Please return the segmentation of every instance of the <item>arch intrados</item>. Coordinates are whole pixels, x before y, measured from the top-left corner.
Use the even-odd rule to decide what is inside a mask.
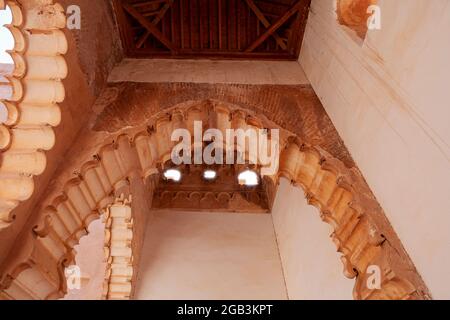
[[[318,208],[322,219],[335,229],[332,238],[343,258],[345,275],[350,278],[357,278],[354,297],[360,299],[383,297],[392,298],[416,297],[420,294],[414,285],[421,285],[416,275],[397,273],[392,270],[400,270],[386,261],[385,254],[393,254],[382,245],[386,238],[381,231],[380,224],[367,214],[371,210],[376,210],[378,203],[367,195],[363,179],[356,170],[347,168],[343,163],[320,148],[303,144],[299,138],[287,133],[286,142],[280,158],[280,170],[273,179],[276,183],[280,177],[284,177],[304,190],[308,203]],[[146,164],[140,157],[139,140],[146,139],[155,146],[155,141],[150,139],[162,139],[161,145],[170,146],[169,137],[162,134],[164,125],[174,122],[181,123],[184,118],[192,121],[199,117],[211,121],[211,109],[203,110],[196,107],[194,101],[191,105],[184,104],[184,112],[177,106],[154,114],[154,130],[149,130],[149,126],[144,124],[138,128],[125,128],[103,140],[103,144],[98,144],[93,159],[77,164],[76,177],[67,179],[59,193],[50,197],[51,201],[41,212],[37,223],[33,228],[37,239],[45,239],[56,226],[47,218],[50,214],[55,220],[62,206],[74,196],[70,194],[72,190],[86,188],[91,173],[97,170],[104,170],[103,182],[110,187],[103,190],[103,196],[95,199],[95,209],[83,216],[79,230],[65,240],[65,253],[58,262],[58,274],[63,274],[64,265],[73,259],[71,247],[78,242],[88,224],[98,217],[98,212],[111,203],[113,191],[127,183],[126,180],[131,171],[140,170],[141,176],[145,177],[158,172],[157,164],[167,160],[167,152],[163,152]],[[384,284],[385,291],[369,292],[360,285],[365,279],[364,272],[367,265],[372,262],[382,264],[391,279]],[[253,115],[249,118],[247,112],[237,107],[234,114],[240,115],[245,125],[249,120],[252,125],[261,123],[265,125],[267,120]],[[61,295],[66,290],[63,282],[56,291],[49,296]],[[21,269],[13,268],[9,274],[19,276],[24,264],[19,264]],[[230,108],[227,121],[233,122]],[[123,157],[133,159],[130,163],[123,161]],[[338,202],[343,198],[349,201],[342,203]],[[112,167],[108,167],[111,163],[115,163]],[[95,197],[91,194],[91,202]],[[334,201],[334,207],[329,204]],[[171,117],[168,110],[172,111]]]

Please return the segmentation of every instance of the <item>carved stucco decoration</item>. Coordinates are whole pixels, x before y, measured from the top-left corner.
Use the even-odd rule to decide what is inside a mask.
[[[133,259],[133,221],[131,204],[132,198],[131,194],[127,199],[122,193],[121,197],[115,199],[114,203],[105,210],[103,217],[105,224],[105,244],[104,249],[106,264],[107,264],[103,288],[104,289],[102,298],[108,300],[125,300],[130,299],[132,290],[132,284],[134,272]]]
[[[91,160],[79,165],[75,173],[75,177],[66,182],[63,191],[56,195],[50,203],[44,207],[37,218],[38,223],[33,228],[32,232],[25,233],[17,250],[13,250],[7,259],[0,275],[0,285],[4,298],[33,299],[52,299],[64,296],[66,292],[66,284],[63,269],[74,261],[75,253],[73,248],[86,233],[89,224],[100,217],[100,212],[114,201],[113,193],[127,185],[127,178],[132,172],[139,171],[144,180],[158,174],[158,167],[169,159],[174,142],[170,142],[170,134],[174,128],[185,128],[188,123],[193,134],[193,121],[199,120],[209,123],[209,117],[215,116],[214,123],[222,123],[221,128],[232,127],[246,129],[253,126],[254,118],[241,112],[235,112],[232,120],[230,111],[218,106],[215,113],[210,113],[209,110],[193,107],[186,111],[176,109],[170,114],[162,114],[156,121],[152,129],[145,126],[136,130],[133,135],[121,134],[114,137],[114,142],[101,147]],[[247,124],[247,119],[251,124]]]
[[[76,177],[66,182],[64,189],[58,196],[40,212],[39,223],[20,240],[19,251],[13,251],[5,266],[6,272],[0,272],[0,299],[55,299],[62,298],[67,292],[67,285],[64,271],[66,267],[74,264],[76,253],[74,248],[79,242],[80,238],[86,235],[90,223],[98,219],[105,210],[113,204],[117,198],[115,195],[123,190],[128,190],[130,182],[129,177],[135,174],[139,167],[139,160],[135,149],[126,136],[117,137],[117,143],[105,145],[93,156],[93,160],[89,160],[84,163],[79,171],[75,172]],[[151,197],[156,185],[154,175],[149,177],[147,194]],[[107,297],[119,296],[119,288],[112,286],[107,287]],[[112,274],[107,269],[105,279],[113,281]],[[128,277],[128,271],[123,275]]]
[[[250,187],[244,185],[240,185],[237,177],[240,172],[248,169],[259,171],[256,166],[250,164],[230,165],[232,164],[212,165],[182,165],[174,167],[169,160],[168,168],[177,168],[181,173],[181,181],[177,182],[165,179],[162,174],[158,186],[154,193],[153,203],[152,201],[153,208],[163,209],[204,210],[208,212],[218,211],[223,212],[269,213],[269,203],[265,189],[265,183]],[[211,180],[207,180],[202,177],[205,170],[213,170],[217,173],[215,179]]]
[[[14,67],[10,74],[5,76],[8,82],[0,88],[0,110],[8,115],[6,122],[0,124],[0,230],[10,225],[14,218],[12,211],[21,202],[30,198],[34,190],[33,176],[42,174],[46,167],[46,157],[44,152],[49,150],[55,145],[55,135],[52,128],[58,125],[61,119],[61,112],[58,105],[65,99],[65,91],[61,80],[67,76],[68,68],[63,56],[67,51],[68,46],[65,35],[62,31],[66,25],[66,20],[63,7],[50,0],[27,0],[7,1],[1,0],[0,8],[6,5],[10,7],[13,19],[11,25],[6,26],[13,36],[15,43],[13,50],[9,52],[14,62]]]
[[[219,192],[197,191],[162,191],[154,195],[154,208],[163,209],[174,209],[193,210],[197,211],[206,210],[210,212],[216,211],[225,212],[266,213],[267,213],[267,209],[263,209],[262,206],[265,199],[265,195],[261,193],[249,192]]]
[[[304,191],[309,204],[318,208],[322,220],[330,224],[334,228],[331,238],[342,255],[341,259],[344,265],[344,273],[347,277],[356,279],[353,295],[355,299],[426,299],[430,298],[428,291],[412,262],[404,250],[378,203],[368,188],[363,178],[355,168],[350,169],[346,167],[339,161],[320,148],[305,145],[301,141],[295,140],[281,153],[281,163],[279,175],[290,179],[294,185],[300,186]],[[371,274],[367,273],[369,266],[376,266],[380,268],[382,282],[380,290],[370,290],[367,281]]]
[[[214,112],[206,108],[173,109],[169,115],[165,113],[158,118],[153,130],[139,132],[126,129],[114,135],[114,143],[101,147],[93,159],[82,164],[76,178],[66,183],[64,190],[39,214],[38,225],[21,240],[23,244],[10,256],[2,267],[0,283],[4,298],[36,298],[45,299],[61,297],[65,292],[65,282],[62,276],[65,264],[73,260],[73,246],[85,232],[87,226],[98,214],[98,210],[112,203],[110,193],[122,185],[131,171],[138,170],[144,179],[158,172],[158,167],[167,160],[174,142],[170,139],[171,129],[192,126],[193,121],[202,119],[215,124],[220,128],[237,126],[244,129],[256,122],[241,112],[236,113],[222,105]],[[345,276],[356,279],[353,295],[357,299],[428,299],[429,295],[426,287],[360,173],[356,168],[349,168],[321,148],[308,145],[291,135],[284,135],[281,145],[280,166],[278,174],[269,178],[276,184],[281,176],[290,179],[294,185],[302,187],[309,202],[320,210],[320,217],[332,226],[334,231],[331,237],[342,256]],[[381,290],[370,290],[365,284],[368,276],[366,272],[369,265],[378,265],[382,272]]]

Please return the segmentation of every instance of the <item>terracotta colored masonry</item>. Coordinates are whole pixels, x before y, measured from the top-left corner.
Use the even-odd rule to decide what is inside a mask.
[[[322,106],[311,85],[261,85],[227,84],[169,83],[142,83],[124,82],[110,84],[97,101],[94,109],[99,113],[92,125],[92,130],[114,133],[126,126],[137,126],[149,123],[154,115],[178,105],[195,102],[201,102],[206,107],[216,101],[231,105],[235,105],[254,113],[271,121],[278,126],[292,132],[308,144],[320,146],[335,157],[341,160],[349,167],[355,166],[354,162]]]
[[[60,30],[65,28],[66,20],[62,6],[50,0],[26,0],[8,1],[0,0],[0,9],[7,5],[11,8],[13,19],[11,25],[7,26],[14,38],[16,44],[10,54],[14,62],[15,67],[11,74],[6,76],[8,83],[0,88],[0,106],[8,115],[6,122],[0,125],[0,230],[8,226],[14,219],[13,210],[21,202],[30,198],[34,190],[33,176],[42,174],[46,166],[46,158],[44,151],[51,149],[55,143],[55,137],[52,127],[59,125],[61,118],[61,112],[57,104],[63,101],[65,97],[65,91],[61,80],[67,76],[68,69],[62,54],[66,53],[68,45],[64,33]]]
[[[158,173],[159,165],[167,160],[174,142],[170,142],[170,133],[177,128],[192,128],[194,121],[203,120],[222,130],[226,128],[245,129],[251,126],[259,128],[275,128],[273,124],[233,106],[228,107],[220,103],[212,109],[190,105],[159,113],[153,130],[146,130],[146,125],[122,130],[114,134],[113,142],[99,147],[93,159],[78,163],[78,177],[67,181],[64,188],[39,212],[36,226],[20,240],[21,245],[8,258],[6,264],[2,266],[0,285],[3,298],[14,299],[22,298],[47,299],[61,297],[65,291],[64,266],[74,259],[73,247],[84,234],[89,223],[99,215],[99,211],[113,203],[112,192],[122,187],[131,173],[138,171],[143,178],[151,177]],[[331,237],[342,256],[345,276],[356,279],[353,295],[357,299],[426,299],[430,297],[427,289],[359,172],[355,168],[349,169],[340,161],[321,148],[308,145],[293,135],[285,134],[282,139],[279,172],[270,178],[276,183],[280,177],[287,177],[294,184],[304,189],[308,202],[319,209],[321,218],[332,226],[334,231]],[[379,265],[382,275],[381,290],[371,290],[365,285],[368,277],[367,268],[371,265]],[[130,269],[121,269],[125,277]]]

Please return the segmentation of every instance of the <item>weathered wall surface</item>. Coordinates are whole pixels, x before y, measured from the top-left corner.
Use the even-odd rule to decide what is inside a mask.
[[[143,251],[135,298],[140,299],[287,299],[286,292],[271,216],[267,214],[251,214],[176,212],[160,211],[148,226]]]
[[[448,270],[450,270],[450,196],[450,127],[447,122],[450,117],[448,82],[450,47],[450,2],[443,0],[427,1],[423,0],[379,1],[382,15],[382,30],[370,31],[364,43],[356,41],[345,28],[338,24],[333,1],[313,0],[302,51],[299,60],[308,78],[353,157],[380,202],[393,226],[432,293],[434,298],[450,298]]]
[[[332,231],[329,225],[321,221],[318,210],[314,207],[308,205],[301,189],[293,186],[285,179],[281,179],[277,194],[272,211],[272,215],[289,298],[293,300],[337,299],[342,300],[352,300],[354,281],[344,277],[340,260],[340,255],[336,251],[336,247],[329,238]]]
[[[62,121],[60,126],[55,129],[56,139],[56,145],[47,155],[48,161],[46,171],[40,176],[35,179],[35,191],[31,199],[19,206],[15,211],[17,219],[9,228],[0,232],[0,264],[6,256],[15,238],[34,209],[59,164],[64,161],[65,153],[75,140],[80,129],[85,125],[96,97],[104,86],[108,75],[114,64],[121,60],[122,56],[120,40],[113,21],[113,14],[108,0],[97,1],[85,0],[61,0],[60,2],[65,8],[70,5],[78,5],[81,10],[81,16],[82,22],[80,30],[65,30],[69,45],[69,50],[65,58],[69,67],[68,77],[63,81],[66,91],[66,100],[60,104],[62,112]]]

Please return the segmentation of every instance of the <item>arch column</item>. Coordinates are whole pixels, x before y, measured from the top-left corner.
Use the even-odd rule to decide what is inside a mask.
[[[103,214],[103,218],[105,223],[105,242],[104,251],[106,264],[105,279],[104,279],[102,299],[107,300],[127,300],[133,298],[139,267],[141,253],[148,219],[152,217],[150,213],[151,203],[158,179],[158,175],[154,175],[146,179],[145,184],[138,172],[132,172],[128,178],[129,184],[115,191],[116,197],[112,204],[108,205]]]

